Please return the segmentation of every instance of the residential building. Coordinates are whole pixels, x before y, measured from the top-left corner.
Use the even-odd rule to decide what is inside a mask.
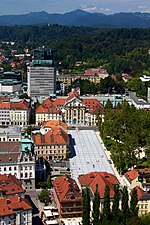
[[[53,60],[52,59],[52,51],[48,49],[43,48],[39,48],[39,49],[34,50],[34,58],[31,63],[31,65],[27,67],[28,90],[28,96],[35,100],[37,99],[40,100],[44,97],[48,97],[51,95],[55,94],[56,90],[56,71]]]
[[[115,192],[114,191],[114,187],[115,185],[119,186],[119,182],[117,178],[113,175],[107,172],[92,172],[87,174],[81,175],[78,177],[78,181],[79,187],[83,190],[87,187],[89,187],[90,191],[91,203],[91,208],[93,204],[94,194],[96,190],[96,186],[98,185],[98,191],[100,195],[100,210],[102,213],[103,208],[104,198],[104,196],[106,185],[108,185],[110,189],[110,197],[111,207],[112,205],[112,204]]]
[[[13,196],[15,197],[4,198],[0,199],[0,224],[3,225],[9,225],[7,224],[16,225],[32,225],[32,208],[30,204],[28,203],[26,199],[22,198],[19,196]]]
[[[21,141],[21,136],[22,138],[21,131],[22,130],[21,127],[15,126],[8,126],[10,127],[6,127],[4,128],[0,127],[0,142],[6,142],[4,141],[8,142],[12,142],[12,141],[14,142]]]
[[[138,215],[141,216],[145,215],[149,213],[150,213],[150,193],[148,192],[144,192],[140,187],[136,186],[135,189],[136,187],[138,198]]]
[[[23,100],[19,102],[11,102],[10,109],[10,125],[14,125],[23,126],[29,125],[30,120],[31,110],[29,103],[25,100]]]
[[[22,197],[26,196],[25,195],[25,191],[19,181],[14,175],[8,174],[0,174],[0,199],[4,197],[8,197],[6,198],[12,197],[16,195]]]
[[[20,126],[24,126],[28,125],[30,121],[31,109],[29,103],[25,100],[16,100],[18,101],[7,99],[6,97],[6,100],[4,99],[0,101],[0,125],[4,126],[8,126],[10,125],[14,126],[15,125]]]
[[[145,168],[143,169],[134,169],[129,171],[124,174],[123,178],[124,186],[125,184],[128,188],[128,191],[131,192],[131,190],[137,186],[141,188],[142,188],[143,191],[148,192],[150,191],[150,170],[149,168]]]
[[[10,174],[14,175],[19,179],[26,190],[34,190],[35,186],[35,158],[33,150],[33,143],[31,139],[26,135],[25,136],[21,141],[22,142],[1,142],[0,147],[0,173],[3,174]]]
[[[82,217],[82,195],[77,184],[73,179],[66,175],[56,178],[53,182],[54,189],[53,192],[54,198],[57,206],[60,218],[65,218]]]
[[[95,98],[91,98],[83,97],[79,96],[79,93],[74,90],[68,94],[68,97],[58,97],[54,102],[53,100],[53,105],[56,109],[61,111],[62,115],[62,120],[66,122],[68,126],[95,126],[96,124],[96,117],[99,112],[103,117],[104,109],[101,103]],[[46,120],[45,112],[43,112],[43,107],[39,106],[36,111],[36,124],[38,124],[42,123],[44,119]],[[50,110],[52,109],[54,108],[50,108]]]
[[[69,144],[68,129],[65,123],[64,123],[60,121],[49,121],[44,123],[43,124],[43,128],[42,126],[40,130],[33,131],[32,134],[32,138],[34,142],[35,148],[36,157],[42,157],[46,159],[47,160],[58,160],[65,159],[68,157],[69,151]]]
[[[61,110],[58,109],[54,106],[53,101],[49,98],[47,98],[36,110],[36,124],[38,125],[42,123],[43,121],[56,120],[62,120],[62,114]]]
[[[94,194],[96,190],[96,184],[98,184],[98,189],[100,196],[101,199],[104,199],[104,194],[106,185],[108,185],[110,189],[110,198],[113,199],[114,195],[114,185],[119,185],[119,183],[118,179],[115,177],[116,176],[107,172],[92,172],[87,174],[81,175],[78,178],[79,187],[82,189],[89,187],[94,197]]]

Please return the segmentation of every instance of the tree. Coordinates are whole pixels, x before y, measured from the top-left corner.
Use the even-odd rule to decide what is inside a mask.
[[[105,220],[109,220],[110,218],[110,189],[108,185],[107,184],[105,188],[104,199],[104,203],[103,212],[103,216]]]
[[[114,187],[114,193],[115,191],[114,197],[112,209],[112,215],[114,220],[118,219],[119,213],[119,207],[120,193],[119,187],[120,186],[116,185]]]
[[[96,186],[96,190],[94,194],[93,207],[93,225],[98,225],[99,224],[100,216],[100,197],[98,189],[98,183]]]
[[[108,99],[105,106],[105,109],[112,109],[113,107],[113,105],[111,101],[109,100],[111,99]]]
[[[126,220],[129,216],[129,212],[128,199],[128,191],[126,186],[124,186],[122,196],[122,212],[123,222],[125,225],[126,221]]]
[[[38,196],[38,200],[39,198],[40,202],[42,202],[46,204],[47,204],[51,201],[50,198],[49,191],[45,189],[44,188]]]
[[[83,212],[82,221],[83,225],[90,225],[90,193],[89,188],[85,188],[87,189],[83,191]]]
[[[138,215],[138,206],[137,208],[138,200],[137,190],[138,189],[134,188],[131,193],[130,208],[130,213],[131,217],[137,217]]]
[[[47,182],[47,188],[51,188],[51,177],[52,176],[48,175]]]

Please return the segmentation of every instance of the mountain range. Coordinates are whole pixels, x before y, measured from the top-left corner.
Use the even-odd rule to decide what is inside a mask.
[[[138,12],[134,13],[124,13],[122,12],[109,15],[108,15],[101,13],[91,13],[78,9],[77,10],[63,14],[53,13],[55,14],[50,14],[44,11],[38,12],[31,12],[27,14],[17,15],[4,15],[0,16],[0,25],[4,26],[23,25],[36,25],[53,24],[57,24],[67,26],[85,26],[101,28],[145,28],[150,27],[150,13],[142,13]]]

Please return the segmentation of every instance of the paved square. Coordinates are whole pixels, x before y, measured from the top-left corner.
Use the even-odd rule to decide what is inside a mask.
[[[114,172],[112,168],[110,163],[109,163],[104,149],[103,149],[101,144],[96,134],[93,130],[69,130],[70,146],[71,151],[70,154],[70,167],[73,179],[77,180],[77,179],[80,174],[85,174],[91,172],[107,172],[113,174],[114,174]]]

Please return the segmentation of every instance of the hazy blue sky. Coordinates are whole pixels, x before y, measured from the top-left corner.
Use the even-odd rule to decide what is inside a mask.
[[[13,14],[19,14],[37,11],[46,11],[49,13],[63,13],[75,10],[76,9],[82,9],[91,12],[102,12],[108,14],[118,12],[150,12],[150,0],[0,0],[0,15]]]

